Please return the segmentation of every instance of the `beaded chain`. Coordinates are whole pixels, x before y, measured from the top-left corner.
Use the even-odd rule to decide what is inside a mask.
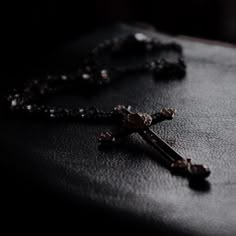
[[[89,88],[95,86],[101,86],[107,84],[116,79],[132,73],[143,72],[151,72],[154,78],[181,78],[185,76],[186,70],[186,66],[183,57],[181,46],[175,43],[163,43],[142,33],[136,33],[123,37],[104,41],[91,50],[85,57],[76,72],[68,74],[58,75],[49,75],[44,78],[38,79],[33,79],[25,83],[22,89],[14,89],[6,98],[7,106],[9,113],[32,117],[48,118],[53,120],[58,119],[62,119],[91,120],[95,121],[100,120],[113,120],[117,117],[113,111],[107,112],[100,110],[95,107],[65,108],[46,105],[41,102],[50,95],[53,95],[60,91],[77,86],[80,88]],[[139,65],[127,66],[108,66],[100,65],[100,59],[106,55],[110,57],[119,59],[126,58],[131,55],[134,56],[140,55],[146,57],[149,55],[155,55],[155,59],[147,60]],[[178,55],[177,60],[173,62],[167,60],[160,55],[167,52],[172,52]],[[157,122],[160,119],[159,112],[152,115],[153,122]]]

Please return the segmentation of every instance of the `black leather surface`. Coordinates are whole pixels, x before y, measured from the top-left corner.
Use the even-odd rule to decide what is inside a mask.
[[[88,98],[74,95],[54,99],[50,102],[75,106],[83,104],[100,106],[109,110],[117,104],[130,104],[136,109],[145,112],[156,112],[163,106],[177,108],[178,112],[175,120],[164,122],[153,127],[158,134],[180,153],[198,163],[204,163],[210,166],[212,174],[203,186],[192,186],[187,179],[174,176],[157,161],[158,155],[136,135],[129,138],[121,145],[110,150],[98,150],[96,136],[102,131],[112,127],[103,125],[71,123],[56,123],[2,118],[0,125],[1,132],[0,137],[2,153],[1,164],[5,170],[4,191],[6,211],[5,220],[22,219],[25,210],[32,216],[43,213],[43,218],[58,217],[63,222],[73,210],[74,227],[82,228],[86,224],[90,224],[89,231],[95,224],[98,231],[103,231],[109,224],[119,225],[110,232],[122,231],[127,225],[132,230],[153,231],[157,233],[177,235],[236,235],[236,49],[185,40],[175,38],[184,48],[188,69],[186,78],[182,80],[162,81],[154,81],[150,75],[136,75],[125,78]],[[106,38],[138,31],[146,31],[133,27],[122,25],[110,29],[94,33],[68,46],[49,63],[60,70],[73,68],[82,52]],[[150,35],[169,41],[168,37],[146,30]]]

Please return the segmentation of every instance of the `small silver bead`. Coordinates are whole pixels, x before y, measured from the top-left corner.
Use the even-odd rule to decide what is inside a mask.
[[[28,105],[26,106],[27,110],[31,110],[32,109],[32,105]]]
[[[156,67],[156,64],[153,60],[150,64],[150,68],[153,69]]]
[[[17,105],[17,100],[15,99],[14,98],[11,102],[11,106],[13,107]]]
[[[101,70],[101,75],[103,79],[107,79],[108,77],[108,71],[104,69],[105,70]]]
[[[61,79],[65,81],[66,80],[69,78],[65,75],[61,75]]]
[[[128,112],[129,110],[130,112],[132,108],[129,104],[127,107]]]
[[[85,80],[89,79],[90,77],[90,75],[88,74],[82,74],[82,78]]]
[[[140,42],[145,42],[150,41],[150,38],[144,34],[142,33],[137,33],[135,34],[134,35],[135,39]]]

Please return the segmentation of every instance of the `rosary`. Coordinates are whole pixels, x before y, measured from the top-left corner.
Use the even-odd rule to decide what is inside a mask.
[[[192,164],[191,159],[185,159],[149,128],[153,125],[164,120],[172,120],[177,110],[170,108],[165,108],[158,112],[150,115],[145,113],[133,113],[130,106],[119,105],[114,108],[110,112],[106,112],[94,107],[66,108],[50,106],[43,104],[44,99],[59,92],[76,87],[86,89],[104,86],[112,81],[132,73],[150,72],[155,79],[184,78],[186,71],[186,66],[184,60],[181,46],[175,43],[163,43],[142,33],[136,33],[123,37],[104,41],[91,50],[82,61],[77,71],[69,74],[59,75],[49,75],[42,79],[34,79],[26,82],[22,88],[18,90],[13,90],[6,98],[7,109],[9,113],[25,117],[58,120],[67,120],[103,122],[109,121],[118,124],[119,128],[117,132],[110,131],[104,132],[99,136],[98,141],[102,145],[110,145],[114,144],[124,137],[136,132],[149,144],[160,153],[159,157],[166,163],[169,170],[174,174],[185,176],[191,179],[202,180],[209,176],[210,172],[209,168],[204,165]],[[120,66],[108,65],[108,62],[105,69],[101,62],[101,58],[105,57],[108,54],[109,58],[122,59],[131,56],[140,56],[145,58],[155,55],[152,59],[147,60],[137,65]],[[168,60],[161,56],[163,53],[174,53],[178,55],[177,60],[174,61]]]

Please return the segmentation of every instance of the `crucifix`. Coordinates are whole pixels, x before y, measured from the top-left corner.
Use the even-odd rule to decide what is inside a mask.
[[[167,166],[173,174],[180,175],[193,179],[200,180],[207,178],[210,174],[210,170],[207,166],[199,164],[193,164],[189,158],[185,159],[155,133],[150,129],[151,126],[159,122],[166,120],[172,120],[177,110],[170,108],[168,109],[164,108],[158,113],[154,116],[144,113],[135,113],[131,112],[131,106],[127,107],[119,105],[114,108],[114,113],[120,116],[122,121],[122,125],[118,131],[116,132],[109,131],[101,133],[98,140],[101,144],[114,144],[123,137],[127,136],[133,133],[137,133],[149,144],[156,150],[160,153],[160,157],[167,165]]]

